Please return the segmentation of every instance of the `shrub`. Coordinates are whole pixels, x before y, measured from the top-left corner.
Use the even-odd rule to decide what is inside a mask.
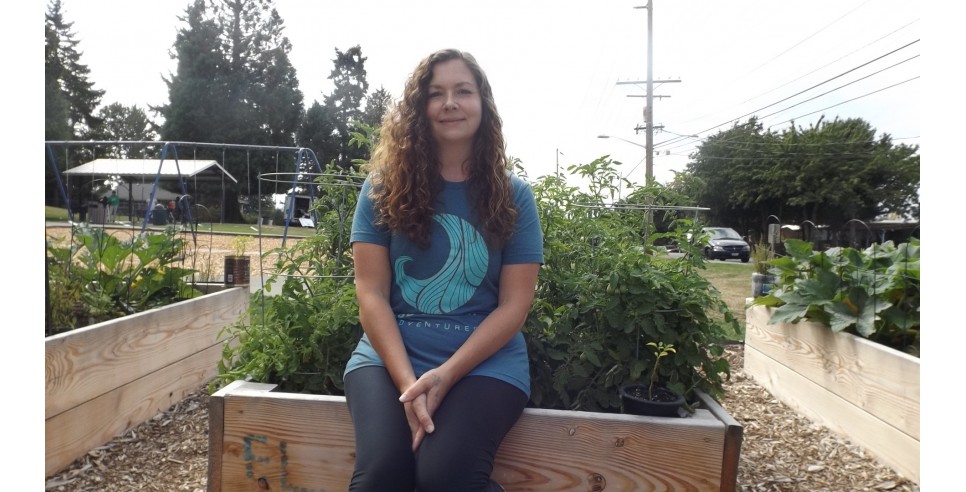
[[[535,300],[524,328],[530,353],[532,400],[537,407],[610,412],[620,411],[619,386],[644,380],[654,357],[646,348],[647,341],[673,345],[677,351],[661,362],[659,378],[671,389],[688,397],[696,387],[718,397],[723,393],[722,380],[730,375],[729,363],[723,357],[724,324],[738,332],[737,323],[713,286],[698,273],[705,265],[699,247],[690,247],[687,237],[698,233],[701,226],[683,218],[673,222],[671,232],[659,234],[643,230],[646,211],[629,207],[611,207],[604,200],[617,194],[612,160],[599,159],[589,164],[570,168],[591,183],[588,195],[552,176],[533,185],[544,230],[545,264],[540,273]],[[683,245],[684,256],[674,260],[660,257],[656,240]],[[714,312],[724,315],[714,320]]]

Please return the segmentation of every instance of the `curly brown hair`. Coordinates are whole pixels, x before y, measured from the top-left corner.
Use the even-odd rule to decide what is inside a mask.
[[[480,92],[482,107],[480,126],[474,138],[467,182],[468,198],[474,203],[486,242],[495,247],[506,242],[512,233],[517,214],[513,201],[501,119],[496,108],[491,87],[482,69],[471,54],[453,49],[447,49],[433,53],[421,61],[407,80],[402,98],[384,117],[378,141],[369,164],[372,182],[371,197],[374,202],[379,223],[394,232],[406,234],[410,239],[423,247],[428,247],[434,212],[434,199],[443,186],[436,146],[427,112],[428,89],[436,64],[455,59],[461,59],[473,74]]]

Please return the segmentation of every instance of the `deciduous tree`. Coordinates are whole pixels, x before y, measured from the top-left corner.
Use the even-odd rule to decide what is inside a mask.
[[[711,208],[709,221],[744,231],[749,229],[764,230],[772,214],[785,224],[799,224],[807,220],[837,229],[852,219],[870,221],[889,212],[900,214],[916,213],[918,209],[919,167],[918,147],[893,144],[890,136],[885,134],[877,138],[875,128],[860,118],[821,120],[807,128],[792,127],[780,133],[765,131],[754,117],[745,122],[712,136],[699,146],[685,172],[675,183],[699,205]]]

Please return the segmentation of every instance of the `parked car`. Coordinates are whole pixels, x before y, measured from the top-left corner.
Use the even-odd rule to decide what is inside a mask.
[[[739,259],[744,263],[749,262],[751,246],[734,230],[726,227],[705,227],[701,230],[708,235],[708,243],[704,248],[703,252],[705,258],[722,260],[733,259]]]

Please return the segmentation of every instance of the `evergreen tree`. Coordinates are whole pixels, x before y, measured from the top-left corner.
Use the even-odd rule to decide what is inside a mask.
[[[68,105],[65,94],[61,89],[60,79],[61,67],[57,59],[57,48],[58,44],[57,35],[51,24],[47,22],[45,26],[45,140],[71,140],[74,136],[69,122]]]
[[[325,155],[332,159],[338,154],[340,142],[336,130],[335,119],[328,106],[324,106],[316,101],[307,111],[297,134],[298,145],[313,150],[319,159],[320,166],[325,166],[331,161],[323,159]],[[308,172],[318,171],[313,169],[304,169]]]
[[[361,117],[361,122],[374,128],[378,128],[381,124],[384,116],[389,109],[392,103],[392,97],[390,92],[383,87],[381,87],[366,97],[366,105]]]
[[[324,98],[324,103],[332,117],[338,144],[338,152],[334,155],[324,155],[323,163],[334,159],[337,166],[348,170],[353,159],[367,158],[366,151],[349,145],[352,131],[356,131],[355,122],[362,118],[362,104],[368,91],[368,84],[364,65],[367,58],[362,55],[361,47],[357,45],[344,52],[336,48],[336,55],[333,61],[334,66],[328,78],[333,81],[335,86],[332,93]]]
[[[65,112],[67,117],[66,126],[71,132],[70,138],[85,138],[98,128],[100,121],[94,114],[105,91],[94,89],[94,83],[88,79],[90,69],[80,61],[82,54],[78,49],[79,42],[75,39],[72,30],[73,23],[67,22],[61,13],[61,0],[53,0],[48,6],[48,10],[45,16],[45,95],[50,97],[45,101],[47,121],[45,127],[51,136],[64,138],[64,125],[61,119]]]
[[[169,103],[156,109],[165,119],[161,132],[163,140],[172,140],[276,146],[293,146],[303,109],[303,96],[298,87],[297,74],[289,59],[291,44],[283,34],[284,25],[271,0],[196,0],[186,10],[174,46],[174,55],[178,60],[177,72],[168,79]],[[258,189],[257,177],[259,173],[276,171],[278,163],[275,151],[200,152],[204,157],[218,159],[240,183],[226,190],[226,204],[238,204],[240,195],[251,204]],[[233,222],[243,221],[239,207],[225,205],[223,220]],[[214,189],[209,195],[221,197]]]

